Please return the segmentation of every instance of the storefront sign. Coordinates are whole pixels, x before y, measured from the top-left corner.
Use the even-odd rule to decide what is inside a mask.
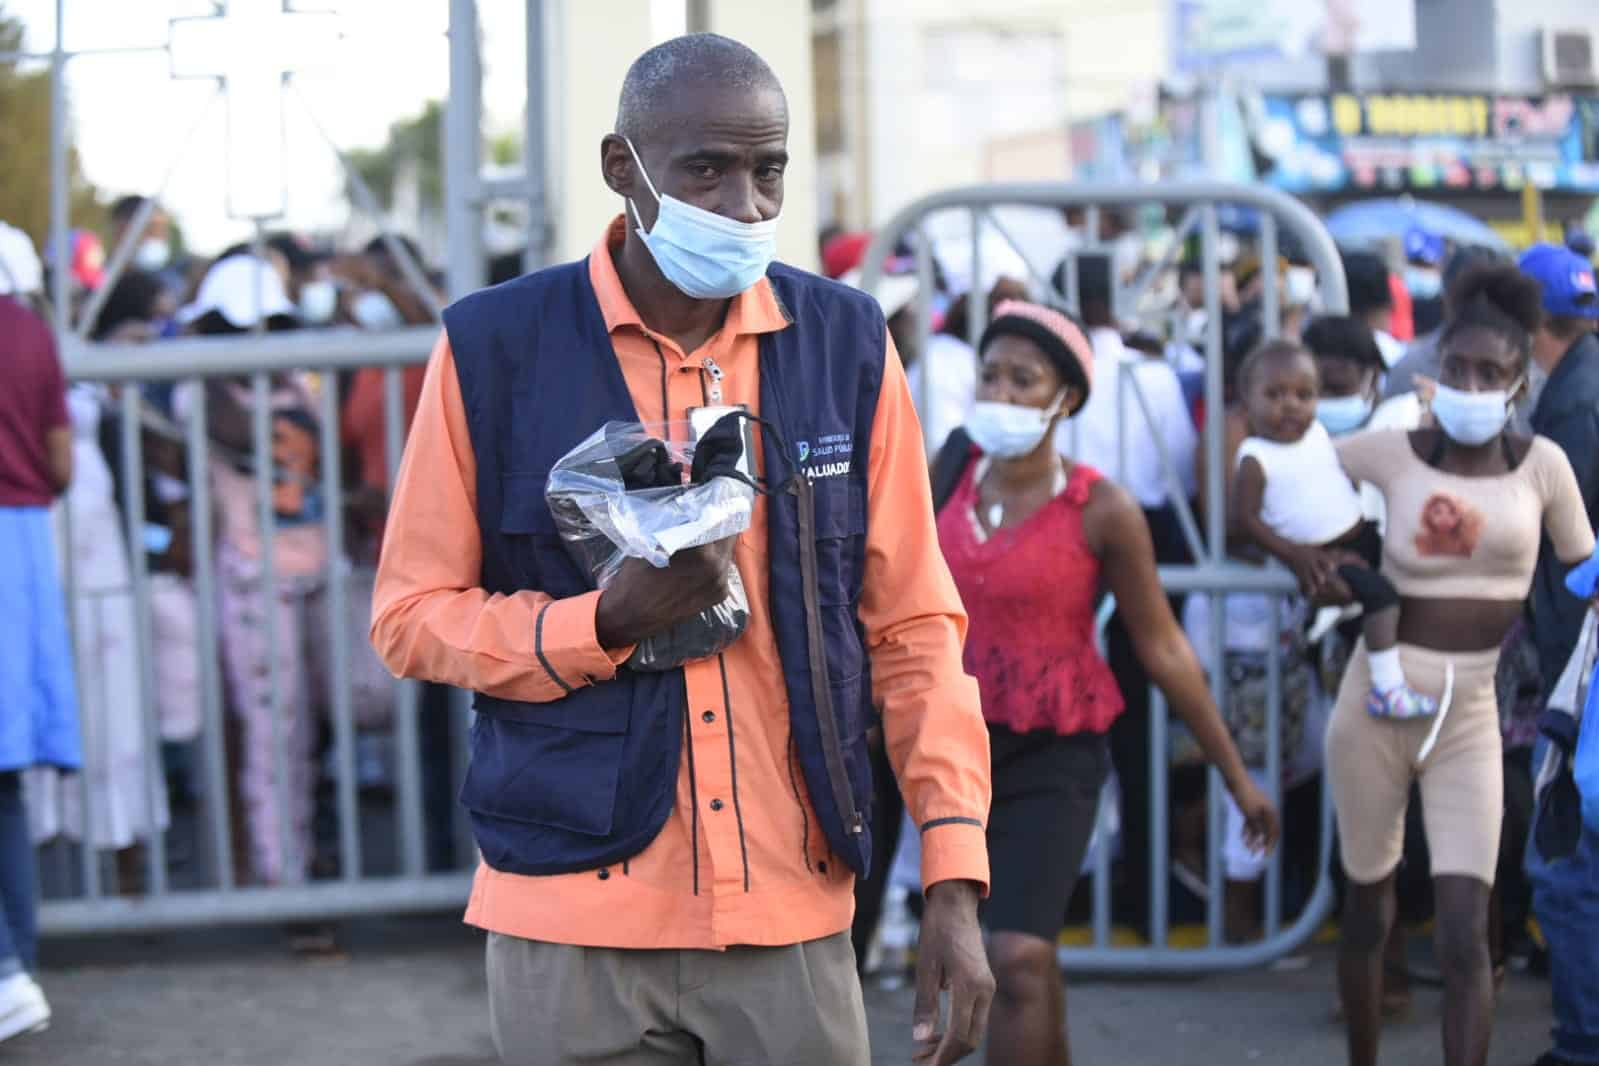
[[[1566,95],[1539,97],[1454,94],[1373,93],[1266,97],[1250,123],[1250,138],[1264,164],[1262,178],[1274,186],[1297,193],[1355,190],[1518,190],[1529,183],[1543,189],[1599,193],[1599,97]]]

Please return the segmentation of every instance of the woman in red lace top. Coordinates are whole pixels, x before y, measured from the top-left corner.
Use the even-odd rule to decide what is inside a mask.
[[[992,890],[985,912],[998,988],[990,1026],[989,1062],[1046,1066],[1067,1062],[1064,995],[1055,960],[1055,942],[1091,835],[1098,799],[1110,762],[1106,732],[1124,706],[1115,682],[1094,644],[1094,608],[1102,589],[1114,593],[1145,668],[1226,779],[1258,846],[1270,847],[1277,837],[1277,813],[1249,777],[1212,701],[1204,674],[1170,609],[1158,578],[1150,535],[1137,499],[1092,468],[1060,458],[1053,445],[1057,423],[1080,409],[1091,386],[1093,352],[1080,328],[1060,312],[1018,301],[1002,302],[982,339],[977,405],[966,429],[973,442],[960,480],[938,515],[941,544],[971,619],[964,665],[979,680],[992,748],[993,798],[988,829]]]

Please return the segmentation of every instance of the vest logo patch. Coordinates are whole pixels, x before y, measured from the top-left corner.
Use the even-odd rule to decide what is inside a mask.
[[[800,463],[807,478],[813,482],[819,479],[848,476],[852,468],[853,441],[850,432],[818,437],[814,446],[808,441],[800,441],[798,447]]]

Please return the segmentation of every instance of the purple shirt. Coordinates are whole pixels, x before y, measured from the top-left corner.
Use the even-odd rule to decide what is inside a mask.
[[[0,389],[0,507],[40,507],[50,505],[57,494],[50,471],[46,441],[50,431],[69,425],[64,375],[49,328],[41,318],[9,296],[0,296],[0,378],[5,384]]]

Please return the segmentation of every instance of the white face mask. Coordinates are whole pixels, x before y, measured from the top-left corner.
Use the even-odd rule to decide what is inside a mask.
[[[134,255],[134,264],[141,270],[152,272],[163,270],[171,260],[171,251],[168,241],[157,238],[146,238],[138,246]]]
[[[332,320],[337,308],[338,294],[336,284],[330,280],[321,279],[302,284],[298,305],[301,320],[307,324],[322,325]]]
[[[404,325],[404,318],[390,299],[383,293],[374,290],[370,290],[358,296],[351,307],[351,315],[361,328],[376,331],[399,329]]]
[[[1487,443],[1502,432],[1510,414],[1512,398],[1520,382],[1508,389],[1483,392],[1467,392],[1439,384],[1436,389],[1429,408],[1440,427],[1451,440],[1466,446],[1477,446]]]
[[[1294,308],[1309,306],[1316,295],[1316,275],[1313,269],[1306,267],[1290,267],[1286,272],[1284,290],[1286,306]]]
[[[1017,458],[1031,454],[1041,445],[1065,399],[1062,393],[1049,408],[1042,408],[1004,403],[978,402],[964,427],[972,439],[988,456],[1003,459]]]

